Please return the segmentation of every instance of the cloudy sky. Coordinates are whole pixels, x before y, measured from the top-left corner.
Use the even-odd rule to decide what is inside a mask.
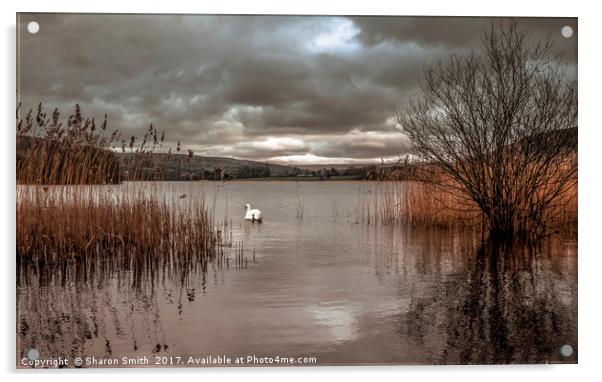
[[[119,129],[124,137],[141,136],[150,123],[166,133],[167,145],[174,145],[179,140],[198,155],[223,156],[283,163],[367,163],[386,158],[391,160],[408,151],[408,142],[394,127],[392,117],[396,109],[418,95],[417,81],[425,65],[478,49],[480,30],[494,19],[473,18],[237,16],[22,14],[20,25],[20,100],[26,108],[43,101],[47,109],[57,107],[66,113],[78,102],[85,114],[99,118],[107,113],[111,129]],[[520,26],[531,31],[537,39],[550,35],[569,67],[571,76],[576,76],[577,44],[576,19],[517,19]],[[34,20],[41,24],[38,34],[27,33],[27,23]],[[567,24],[576,32],[571,39],[563,38],[560,31]]]

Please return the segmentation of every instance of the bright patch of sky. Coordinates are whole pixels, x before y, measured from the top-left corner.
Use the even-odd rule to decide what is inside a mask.
[[[352,21],[342,18],[332,18],[325,26],[325,30],[315,36],[309,41],[308,50],[315,53],[349,53],[360,48],[360,44],[354,39],[361,31],[356,27]]]

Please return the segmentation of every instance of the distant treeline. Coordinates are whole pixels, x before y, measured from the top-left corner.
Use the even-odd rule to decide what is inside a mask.
[[[121,178],[131,180],[195,181],[200,180],[214,180],[223,181],[239,179],[280,178],[297,178],[301,180],[305,178],[317,178],[321,180],[337,179],[378,180],[390,179],[392,174],[406,173],[408,171],[400,171],[401,165],[384,167],[375,165],[337,169],[333,167],[326,167],[319,169],[309,169],[296,166],[286,166],[227,158],[192,156],[184,154],[165,154],[153,153],[143,154],[117,153],[121,167]]]
[[[271,177],[274,173],[280,176],[288,176],[294,172],[292,168],[286,173],[282,169],[274,170],[272,165],[256,162],[252,164],[237,164],[236,160],[224,158],[206,158],[198,156],[182,154],[176,154],[148,153],[140,155],[139,153],[117,153],[121,167],[121,175],[123,179],[135,180],[187,181],[194,180],[222,180],[248,178],[262,178]],[[224,161],[231,162],[220,168],[219,164]]]
[[[298,166],[292,166],[278,165],[269,163],[218,157],[209,157],[177,153],[140,153],[118,152],[117,156],[121,165],[121,178],[132,180],[163,180],[167,181],[214,180],[252,179],[267,178],[316,178],[320,180],[339,179],[376,180],[389,179],[391,173],[404,173],[408,171],[401,171],[403,164],[388,165],[352,166],[345,168],[336,168],[332,166],[326,166],[322,168],[305,168]]]

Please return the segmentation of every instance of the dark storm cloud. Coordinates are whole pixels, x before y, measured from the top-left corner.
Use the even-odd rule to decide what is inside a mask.
[[[406,139],[401,139],[397,136],[398,132],[361,134],[357,132],[353,132],[340,139],[327,141],[322,144],[318,144],[313,151],[315,155],[331,158],[344,157],[346,153],[353,152],[355,158],[362,159],[381,158],[394,157],[400,154],[408,152],[410,146]]]
[[[417,80],[425,64],[447,59],[452,53],[462,53],[478,48],[479,31],[490,23],[490,19],[460,18],[324,17],[234,16],[25,14],[21,17],[20,94],[24,106],[31,107],[40,102],[68,113],[78,102],[87,114],[99,117],[107,113],[111,127],[120,129],[124,136],[141,135],[150,123],[166,131],[170,144],[179,140],[199,153],[257,159],[314,161],[320,159],[333,161],[374,160],[408,152],[407,142],[394,128],[391,119],[395,109],[417,94]],[[576,39],[559,38],[561,26],[569,25],[578,30],[574,19],[520,19],[518,24],[538,36],[552,35],[559,50],[565,51],[564,59],[576,68]],[[34,36],[26,32],[26,23],[31,20],[40,22],[40,32]]]
[[[564,53],[564,58],[572,62],[576,61],[577,42],[576,44],[577,20],[573,18],[540,18],[520,17],[510,18],[488,17],[359,17],[351,18],[361,31],[356,37],[366,45],[375,45],[385,42],[398,42],[402,43],[413,42],[422,46],[443,46],[456,51],[478,49],[482,33],[485,29],[506,24],[511,20],[517,23],[518,27],[527,31],[531,34],[534,41],[551,38],[558,52]],[[562,38],[560,31],[562,27],[569,25],[575,30],[575,37],[571,39]]]
[[[387,41],[413,42],[420,45],[444,45],[450,47],[464,47],[472,45],[478,37],[479,29],[487,23],[480,19],[462,18],[426,17],[422,18],[406,17],[354,17],[353,21],[360,29],[359,40],[369,45],[375,45]]]

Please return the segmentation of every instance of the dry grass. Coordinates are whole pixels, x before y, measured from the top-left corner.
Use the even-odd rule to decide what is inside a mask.
[[[446,226],[458,225],[463,226],[470,226],[481,223],[481,212],[475,204],[468,200],[435,184],[413,181],[400,183],[384,183],[384,192],[379,206],[382,223],[402,222],[415,226],[419,225]]]
[[[23,137],[18,141],[17,152],[17,184],[111,184],[120,182],[119,164],[115,154],[109,151],[91,146],[66,146],[59,142],[28,137]]]
[[[487,218],[474,200],[468,195],[460,184],[452,180],[450,176],[435,166],[406,160],[399,162],[397,167],[382,170],[379,177],[380,181],[376,191],[368,202],[358,204],[357,209],[358,220],[369,223],[390,224],[403,224],[410,227],[421,226],[429,226],[446,228],[469,227],[479,228],[484,232],[490,228]],[[562,178],[571,174],[563,172],[564,167],[560,167],[557,171],[552,171],[549,176],[544,177],[545,181],[538,184],[536,192],[530,195],[532,203],[515,203],[514,210],[516,225],[520,232],[528,232],[525,237],[537,239],[558,232],[569,239],[577,238],[578,205],[578,177]],[[577,157],[575,152],[566,156],[565,162],[576,163]],[[545,204],[544,208],[539,208],[539,204]],[[532,221],[536,224],[524,224]],[[532,206],[538,207],[533,211]]]
[[[105,133],[107,126],[106,118],[98,127],[93,119],[84,118],[78,106],[66,122],[60,122],[58,110],[48,117],[40,104],[35,114],[30,110],[22,119],[17,115],[17,184],[27,184],[17,187],[17,259],[21,261],[30,260],[44,263],[84,258],[88,256],[101,254],[106,257],[116,255],[131,259],[154,257],[174,257],[175,263],[193,258],[209,259],[218,257],[222,241],[221,232],[214,227],[213,218],[208,212],[203,197],[185,198],[161,192],[158,183],[148,182],[141,188],[122,186],[92,186],[92,184],[118,183],[120,170],[115,158],[113,145],[119,138],[119,132]],[[130,138],[129,148],[134,155],[128,173],[135,177],[139,163],[148,166],[146,155],[163,142],[164,136],[159,139],[157,132],[151,125],[141,142],[135,145],[135,137]],[[124,151],[126,143],[122,141]]]
[[[28,186],[17,194],[17,256],[36,261],[52,261],[64,258],[76,258],[92,254],[102,253],[108,256],[114,254],[131,256],[166,255],[184,257],[197,253],[207,257],[215,257],[221,240],[220,232],[215,229],[202,199],[170,200],[160,197],[154,192],[144,195],[133,195],[135,191],[122,190],[122,195],[116,196],[105,188],[84,190],[85,186],[52,188],[46,191],[36,186]]]
[[[481,218],[480,210],[467,200],[445,190],[439,185],[416,181],[387,181],[379,183],[371,199],[359,207],[360,213],[359,219],[364,222],[376,224],[402,224],[410,226],[434,226],[441,227],[464,226],[474,226],[480,224]]]
[[[163,178],[166,163],[171,159],[171,148],[167,149],[163,146],[165,134],[160,132],[151,124],[141,139],[133,136],[126,140],[118,130],[109,131],[107,117],[99,124],[92,118],[85,117],[77,104],[72,114],[62,121],[59,111],[55,109],[52,114],[48,116],[41,103],[35,112],[31,109],[21,116],[20,106],[17,110],[17,125],[16,144],[17,148],[16,169],[17,184],[114,184],[127,180],[154,180]],[[116,154],[117,150],[130,153],[127,160],[120,162]],[[156,151],[167,151],[166,157],[154,155]],[[192,150],[188,150],[188,155],[185,160],[190,161],[193,155]],[[181,151],[180,142],[178,142],[176,150]]]
[[[17,184],[102,184],[119,182],[119,165],[116,157],[110,149],[119,137],[119,131],[108,133],[106,116],[102,123],[97,126],[95,119],[85,118],[77,105],[73,114],[68,117],[66,121],[61,121],[59,111],[55,109],[52,115],[48,116],[40,103],[35,113],[31,109],[21,118],[19,108],[17,112],[17,128],[16,143],[17,147],[16,168],[16,178]]]
[[[569,185],[559,197],[557,201],[550,210],[544,220],[547,222],[548,226],[568,237],[576,239],[578,235],[578,185],[576,181],[574,184]]]
[[[357,220],[370,224],[401,224],[412,227],[427,226],[446,228],[473,227],[481,229],[483,222],[482,213],[478,206],[455,189],[432,183],[419,181],[384,181],[379,183],[372,197],[357,206]],[[555,204],[549,209],[545,218],[547,233],[556,232],[574,238],[577,234],[577,187],[575,183],[566,189]]]

